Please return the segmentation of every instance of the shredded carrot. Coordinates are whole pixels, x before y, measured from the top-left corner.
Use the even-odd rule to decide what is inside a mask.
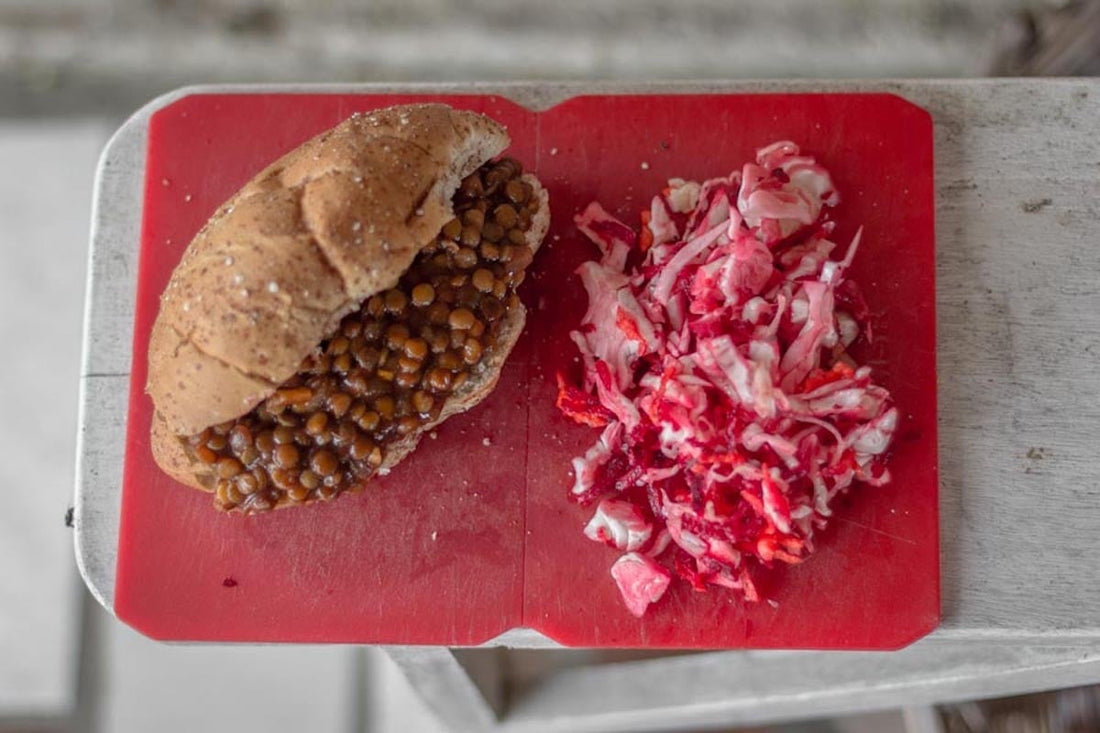
[[[651,212],[645,209],[641,214],[642,227],[639,233],[638,244],[642,252],[647,251],[652,246],[654,239],[652,231],[649,226],[651,218]]]

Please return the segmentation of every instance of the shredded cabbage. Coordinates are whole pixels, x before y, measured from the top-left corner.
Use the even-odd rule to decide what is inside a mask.
[[[734,590],[749,602],[760,599],[749,569],[774,563],[800,564],[813,550],[813,538],[833,512],[829,502],[856,482],[880,486],[891,479],[885,463],[899,417],[888,392],[872,381],[870,367],[855,365],[846,349],[860,338],[870,339],[866,303],[846,273],[859,246],[860,231],[837,260],[830,210],[840,201],[828,172],[788,140],[759,149],[755,160],[729,176],[697,183],[674,178],[644,213],[638,234],[594,202],[575,218],[579,229],[600,248],[601,258],[577,269],[589,297],[589,309],[571,337],[583,356],[584,377],[578,386],[559,375],[558,408],[576,422],[603,429],[599,440],[573,463],[575,482],[570,497],[583,505],[600,502],[585,534],[624,553],[610,571],[630,612],[639,617],[662,596],[675,574],[699,591],[715,585]]]

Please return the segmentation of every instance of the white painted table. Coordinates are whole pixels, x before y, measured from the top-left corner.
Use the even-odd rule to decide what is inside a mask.
[[[1004,694],[1100,681],[1100,354],[1100,80],[987,80],[975,81],[701,83],[697,84],[428,86],[417,91],[499,93],[537,109],[583,92],[892,91],[930,110],[935,121],[936,151],[943,622],[926,640],[896,653],[721,652],[598,665],[576,664],[594,656],[580,651],[521,694],[508,694],[506,667],[519,661],[488,652],[395,648],[389,650],[432,706],[457,729],[572,730],[634,729],[756,721]],[[116,135],[101,161],[93,220],[76,487],[76,552],[84,580],[106,609],[112,607],[146,124],[151,112],[186,92],[177,92],[140,110]],[[548,646],[539,635],[518,630],[494,642],[515,648]],[[330,91],[409,91],[405,86],[322,87]]]
[[[0,182],[0,343],[5,344],[0,374],[0,402],[5,408],[0,423],[0,486],[6,500],[0,512],[0,729],[22,719],[28,728],[62,723],[72,713],[77,701],[77,667],[80,643],[80,589],[72,563],[63,517],[70,502],[81,319],[87,215],[92,198],[92,167],[109,130],[97,121],[25,122],[0,121],[0,168],[8,173]],[[34,480],[28,481],[27,468],[34,466]]]

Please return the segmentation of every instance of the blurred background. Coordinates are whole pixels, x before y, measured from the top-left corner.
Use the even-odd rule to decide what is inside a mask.
[[[113,620],[87,594],[76,573],[65,510],[71,505],[86,248],[95,161],[109,134],[134,110],[161,93],[184,84],[223,82],[309,82],[860,77],[1066,76],[1100,74],[1100,3],[1033,0],[776,0],[752,3],[711,0],[561,0],[546,2],[495,0],[285,0],[276,3],[221,0],[0,0],[0,342],[5,357],[0,361],[0,474],[5,500],[0,509],[0,731],[185,731],[231,727],[234,731],[433,731],[441,729],[388,658],[378,651],[346,648],[170,647],[149,642]],[[944,707],[916,722],[898,710],[854,718],[803,722],[769,729],[789,731],[952,731],[1100,731],[1096,690],[1080,689],[1025,698]],[[512,655],[505,668],[519,687],[546,667],[529,653]]]

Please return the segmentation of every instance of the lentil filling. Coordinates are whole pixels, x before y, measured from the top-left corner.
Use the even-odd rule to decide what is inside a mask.
[[[529,184],[521,180],[522,168],[517,161],[507,158],[487,163],[463,180],[453,200],[456,215],[419,255],[394,288],[370,297],[358,310],[343,319],[337,331],[304,360],[299,372],[247,415],[206,429],[184,440],[191,456],[210,467],[217,508],[261,513],[282,504],[331,499],[343,491],[356,489],[379,470],[392,444],[438,418],[446,400],[468,380],[495,345],[505,314],[520,303],[515,293],[533,256],[525,237],[539,203]]]

